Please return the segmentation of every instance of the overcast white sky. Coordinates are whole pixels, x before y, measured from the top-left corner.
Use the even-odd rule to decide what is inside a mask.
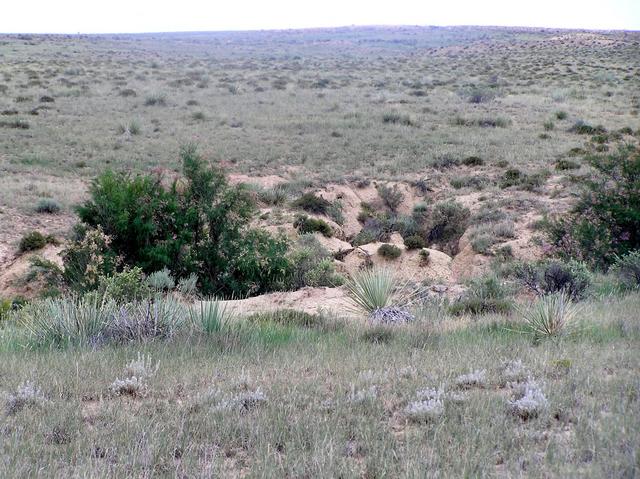
[[[336,0],[172,0],[0,0],[0,33],[28,32],[79,33],[240,30],[320,27],[353,25],[488,25],[640,30],[640,0],[390,0],[386,1]]]

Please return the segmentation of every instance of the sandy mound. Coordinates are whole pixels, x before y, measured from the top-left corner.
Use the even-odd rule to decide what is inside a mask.
[[[16,296],[22,296],[29,299],[34,297],[42,290],[42,285],[36,283],[22,284],[24,278],[29,271],[31,265],[29,259],[33,256],[38,256],[48,261],[50,261],[62,267],[62,260],[60,253],[64,247],[61,246],[47,245],[46,247],[34,253],[21,255],[5,266],[0,272],[0,297],[7,298],[12,298]]]
[[[313,314],[323,312],[333,313],[341,317],[354,317],[358,315],[351,311],[353,307],[343,288],[304,288],[298,291],[286,292],[277,292],[240,300],[229,300],[223,302],[233,314],[244,316],[259,312],[272,311],[280,309],[293,309]]]
[[[380,256],[377,251],[380,246],[385,243],[379,242],[371,243],[357,247],[344,258],[344,269],[347,273],[351,274],[361,269],[368,264],[392,267],[401,278],[418,282],[425,280],[449,283],[452,275],[451,266],[452,258],[439,250],[429,249],[429,260],[427,264],[423,264],[419,250],[407,250],[399,234],[393,234],[388,244],[393,244],[402,250],[402,254],[397,259],[389,260]]]

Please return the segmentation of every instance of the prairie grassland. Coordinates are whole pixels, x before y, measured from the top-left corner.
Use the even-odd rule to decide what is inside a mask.
[[[640,367],[639,295],[633,294],[584,303],[580,333],[564,338],[535,342],[524,331],[517,315],[435,321],[434,316],[423,317],[418,323],[381,332],[370,326],[329,318],[311,328],[264,323],[254,329],[231,329],[208,336],[185,332],[165,341],[114,347],[37,350],[21,350],[16,329],[3,327],[0,373],[6,408],[3,413],[0,469],[3,477],[453,477],[632,477],[637,473],[640,438],[638,374]],[[526,420],[513,413],[510,403],[517,388],[528,376],[536,380],[548,404]],[[417,417],[408,411],[411,403],[432,395],[440,397],[442,409]],[[141,388],[114,390],[114,380],[125,378],[128,370],[142,379]]]

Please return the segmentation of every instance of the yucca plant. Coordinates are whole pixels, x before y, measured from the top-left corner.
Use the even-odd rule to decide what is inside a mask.
[[[98,299],[98,295],[89,295],[84,297],[50,298],[30,303],[22,309],[18,315],[18,323],[26,329],[31,343],[38,346],[50,345],[59,347],[70,344],[88,343],[100,336],[106,326],[111,313],[117,309],[113,301],[102,302]]]
[[[189,317],[192,325],[208,334],[218,333],[225,327],[231,316],[227,309],[226,304],[219,300],[213,298],[208,300],[202,301],[189,309]]]
[[[525,320],[531,333],[538,337],[553,337],[568,333],[574,330],[579,309],[577,305],[571,301],[570,296],[563,291],[558,293],[547,295],[542,297],[528,309],[520,311]]]
[[[392,270],[384,267],[373,267],[356,272],[347,282],[346,286],[348,294],[358,309],[363,310],[365,313],[370,314],[379,309],[384,308],[390,305],[392,296],[398,284],[398,280]]]

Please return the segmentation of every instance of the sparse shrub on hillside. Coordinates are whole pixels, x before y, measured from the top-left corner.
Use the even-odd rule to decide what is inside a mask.
[[[22,252],[27,252],[36,250],[44,248],[48,244],[56,244],[57,240],[53,236],[49,235],[46,236],[41,233],[37,231],[33,231],[26,234],[21,238],[19,245],[19,250]]]
[[[478,190],[482,190],[489,182],[488,178],[482,176],[470,175],[453,178],[450,181],[451,186],[456,189],[467,188],[472,188]]]
[[[402,202],[405,196],[396,184],[391,187],[385,184],[380,184],[376,186],[378,194],[384,203],[391,211],[395,212]]]
[[[593,268],[604,270],[615,261],[617,255],[622,255],[640,248],[640,151],[638,147],[628,145],[622,147],[615,153],[604,156],[594,156],[587,159],[596,173],[581,182],[581,196],[577,203],[569,213],[548,222],[545,228],[547,236],[557,254],[565,258],[574,258],[587,263]]]
[[[399,258],[402,252],[401,249],[396,246],[391,244],[385,243],[378,248],[377,253],[382,257],[388,260],[393,260]]]
[[[332,204],[327,200],[323,198],[318,196],[311,192],[304,193],[304,194],[291,204],[296,208],[298,208],[310,213],[328,215],[328,212]]]
[[[457,242],[467,228],[470,216],[469,209],[452,200],[440,202],[435,205],[431,216],[431,224],[428,236],[428,241],[432,243],[437,242],[446,245],[451,252],[457,251]]]
[[[420,249],[427,247],[425,240],[419,235],[412,235],[404,238],[404,244],[407,250]]]
[[[554,130],[555,126],[554,122],[550,120],[544,122],[543,125],[545,131],[550,131]]]
[[[308,233],[318,232],[322,234],[327,237],[333,236],[333,231],[330,225],[323,220],[318,218],[315,218],[304,215],[298,215],[294,221],[293,226],[297,229],[299,233],[303,234]]]
[[[135,90],[131,89],[124,89],[120,91],[119,95],[126,98],[129,97],[135,97],[137,96],[137,92]]]
[[[544,260],[537,263],[522,263],[515,266],[514,274],[519,282],[530,290],[541,296],[560,292],[564,292],[573,300],[585,299],[592,284],[592,276],[585,264],[571,260],[565,263],[557,260]]]
[[[148,287],[155,291],[159,292],[172,290],[175,286],[175,280],[169,269],[165,267],[161,270],[151,273],[144,279],[144,281]]]
[[[62,207],[59,202],[53,199],[49,198],[44,198],[39,201],[34,210],[39,213],[56,214],[60,212]]]

